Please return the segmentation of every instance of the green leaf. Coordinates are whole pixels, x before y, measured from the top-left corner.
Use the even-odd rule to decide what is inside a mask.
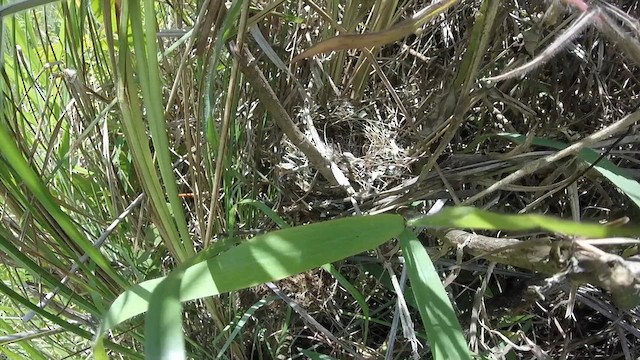
[[[12,132],[4,122],[0,124],[0,155],[11,168],[13,173],[17,180],[22,182],[31,192],[34,198],[34,201],[38,201],[65,234],[101,268],[109,277],[117,282],[119,286],[124,287],[129,285],[113,268],[101,252],[93,246],[70,216],[62,210],[57,201],[43,182],[41,176],[33,170],[16,144],[15,138]]]
[[[449,227],[463,229],[503,230],[516,231],[539,229],[570,235],[591,238],[601,238],[619,236],[634,236],[640,234],[640,227],[614,227],[591,223],[582,223],[570,221],[548,216],[532,214],[512,215],[500,214],[470,207],[448,207],[433,215],[422,216],[408,221],[408,226],[417,226],[429,228],[445,228]]]
[[[109,359],[106,351],[104,345],[103,341],[98,341],[94,347],[93,352],[94,360],[107,360]]]
[[[405,221],[400,215],[382,215],[346,218],[281,230],[258,236],[206,261],[200,262],[179,270],[184,272],[179,282],[180,287],[170,289],[180,301],[188,301],[257,285],[291,276],[353,255],[371,249],[400,234],[405,226]],[[101,337],[110,329],[131,318],[147,311],[153,292],[165,278],[159,278],[140,283],[119,296],[114,302],[105,317],[97,336]]]
[[[434,359],[470,359],[470,355],[459,323],[450,301],[439,277],[424,247],[411,230],[406,229],[400,236],[400,243],[406,263],[413,292],[429,341]]]
[[[180,296],[180,292],[175,290],[180,289],[180,283],[185,271],[176,271],[167,277],[153,292],[149,305],[149,311],[146,317],[145,328],[145,359],[172,360],[186,360],[185,344],[182,327],[182,306]]]
[[[230,217],[235,223],[235,218],[238,211],[238,207],[241,205],[250,205],[260,210],[277,224],[279,228],[288,228],[289,226],[284,219],[278,215],[275,211],[262,202],[256,200],[250,199],[245,199],[236,203],[231,209],[230,213]]]
[[[640,184],[632,178],[632,176],[609,160],[603,157],[593,168],[614,184],[640,208]],[[569,146],[568,145],[557,141],[540,138],[534,138],[533,143],[534,145],[550,147],[561,150]],[[590,165],[597,161],[601,154],[592,149],[584,149],[579,152],[579,157]],[[527,137],[519,134],[507,133],[500,133],[497,135],[508,138],[519,143],[523,143]]]
[[[45,5],[51,3],[59,1],[57,0],[31,0],[27,1],[25,0],[23,1],[13,1],[8,4],[0,6],[0,18],[9,16],[23,11],[32,9],[36,7]]]

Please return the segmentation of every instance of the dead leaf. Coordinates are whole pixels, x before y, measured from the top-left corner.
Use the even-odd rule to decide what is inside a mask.
[[[458,0],[444,0],[433,4],[421,10],[408,19],[400,22],[388,29],[377,32],[361,34],[343,34],[320,42],[295,57],[291,62],[294,63],[318,54],[341,50],[371,48],[385,45],[397,41],[414,33],[426,23],[458,2]]]

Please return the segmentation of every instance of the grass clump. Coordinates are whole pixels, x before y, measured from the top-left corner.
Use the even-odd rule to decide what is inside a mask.
[[[640,291],[634,257],[637,253],[638,183],[637,139],[640,49],[637,7],[631,2],[552,1],[548,2],[442,1],[431,4],[372,2],[182,2],[102,2],[29,1],[0,5],[2,79],[0,83],[0,277],[0,352],[10,358],[374,358],[567,357],[637,357],[639,334],[634,324]]]

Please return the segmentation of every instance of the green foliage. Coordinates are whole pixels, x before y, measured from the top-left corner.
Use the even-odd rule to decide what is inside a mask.
[[[404,226],[404,219],[397,215],[378,215],[369,217],[359,217],[335,220],[280,230],[253,238],[219,255],[174,272],[179,279],[180,286],[163,290],[179,294],[180,302],[219,294],[283,278],[339,260],[375,247],[401,232]],[[153,298],[152,294],[165,279],[172,279],[167,277],[147,281],[139,284],[118,297],[111,307],[101,327],[100,335],[123,321],[146,311]],[[163,296],[157,296],[156,301],[162,300]]]
[[[579,153],[579,157],[589,165],[593,165],[593,168],[607,179],[632,200],[636,207],[640,208],[640,184],[626,171],[615,165],[611,160],[604,158],[600,158],[600,154],[591,149],[584,149]],[[531,144],[553,148],[560,150],[565,149],[568,145],[558,141],[541,138],[534,138]],[[524,143],[526,137],[519,134],[502,133],[498,135],[515,141],[519,143]]]
[[[408,270],[413,292],[429,341],[434,359],[470,359],[465,338],[446,291],[442,285],[440,278],[423,246],[412,231],[406,229],[399,235],[399,239]]]
[[[454,355],[462,359],[469,357],[459,324],[443,287],[424,248],[406,226],[404,219],[398,215],[375,215],[348,218],[284,229],[258,236],[214,257],[174,270],[169,276],[142,282],[119,296],[105,316],[98,337],[102,336],[109,330],[126,320],[148,311],[146,318],[146,346],[148,358],[183,358],[185,350],[182,338],[182,321],[181,302],[220,294],[291,276],[371,249],[395,237],[399,237],[409,270],[414,295],[436,359],[447,359]],[[504,215],[468,207],[445,208],[436,214],[409,220],[406,225],[433,228],[456,228],[517,230],[544,229],[569,235],[588,237],[599,237],[640,234],[640,228],[620,228],[567,221],[540,215]]]
[[[268,338],[264,350],[273,358],[292,350],[313,359],[330,359],[314,347],[304,349],[291,340],[295,325],[290,307],[273,325],[259,316],[277,297],[269,296],[239,306],[240,290],[322,267],[336,281],[349,308],[339,311],[362,320],[344,333],[354,334],[361,327],[358,350],[381,351],[372,334],[391,327],[369,300],[377,295],[334,263],[398,239],[411,281],[404,293],[406,303],[419,312],[432,356],[438,359],[471,356],[451,302],[415,230],[448,228],[509,231],[540,230],[582,237],[636,236],[640,231],[634,227],[608,227],[537,215],[508,215],[466,207],[447,208],[434,215],[407,219],[371,207],[367,196],[388,169],[420,162],[423,155],[428,159],[415,189],[391,190],[393,200],[373,199],[396,208],[422,199],[421,183],[436,165],[437,160],[469,118],[486,121],[476,102],[503,105],[509,101],[491,98],[503,93],[532,92],[556,103],[551,87],[528,79],[513,89],[479,87],[477,79],[512,61],[505,55],[513,34],[503,34],[498,23],[509,15],[499,1],[469,2],[442,0],[409,15],[419,2],[310,2],[311,12],[283,0],[269,2],[233,1],[229,9],[218,1],[78,1],[28,0],[0,2],[0,236],[0,321],[1,353],[8,358],[85,358],[92,344],[95,359],[143,357],[172,359],[210,357],[241,359],[247,356],[247,333],[253,325],[269,334],[254,333],[255,343]],[[344,189],[328,188],[306,163],[298,168],[310,179],[294,179],[296,192],[285,184],[292,177],[285,160],[304,158],[272,124],[273,115],[264,110],[228,48],[247,46],[287,112],[316,111],[335,99],[372,97],[376,115],[358,109],[358,120],[348,131],[359,149],[375,149],[388,133],[356,134],[359,127],[392,128],[397,120],[408,137],[393,144],[423,139],[400,152],[414,158],[398,166],[387,157],[366,156],[377,167],[360,206],[378,215],[347,217],[318,223],[317,214],[299,210],[321,190],[321,200],[343,201]],[[623,41],[637,23],[613,7],[600,4],[600,13],[584,7],[584,14],[542,54],[557,55],[579,31],[593,24],[633,58],[638,59],[636,41]],[[627,172],[588,148],[578,155],[600,173],[640,207],[640,186]],[[340,52],[324,63],[318,59],[293,66],[288,60],[318,41],[335,35],[340,32],[337,49],[376,47],[355,53]],[[187,317],[201,316],[211,320],[211,328],[196,329],[198,322],[184,322],[184,302],[203,299]],[[533,54],[544,38],[538,29],[525,29],[525,49]],[[391,282],[380,266],[357,265],[358,276],[366,270],[381,276],[380,283]],[[561,150],[568,145],[541,137],[533,140],[534,144]],[[524,138],[499,125],[502,137],[524,144]],[[413,176],[407,172],[387,183],[391,188]],[[443,98],[442,110],[427,109],[437,96]],[[383,86],[394,103],[377,99]],[[433,151],[430,133],[443,137]],[[430,74],[422,79],[402,75],[411,72]],[[459,142],[474,152],[479,142]],[[309,98],[299,100],[294,84]],[[203,343],[193,332],[208,332]],[[431,114],[443,122],[431,125]],[[527,75],[538,62],[526,66]]]
[[[500,230],[517,231],[542,229],[563,234],[588,238],[602,238],[620,236],[634,236],[640,234],[640,227],[611,227],[593,223],[581,223],[560,219],[553,217],[534,214],[514,215],[498,214],[471,207],[456,207],[454,208],[446,208],[434,215],[428,216],[423,216],[407,221],[408,225],[430,228],[456,228],[482,230]]]

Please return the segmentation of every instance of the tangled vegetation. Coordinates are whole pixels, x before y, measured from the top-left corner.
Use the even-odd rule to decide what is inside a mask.
[[[640,267],[637,262],[640,210],[640,108],[640,27],[637,1],[567,0],[539,1],[443,0],[434,2],[398,1],[232,1],[26,0],[0,3],[0,215],[0,353],[6,358],[282,359],[529,358],[639,358]]]

